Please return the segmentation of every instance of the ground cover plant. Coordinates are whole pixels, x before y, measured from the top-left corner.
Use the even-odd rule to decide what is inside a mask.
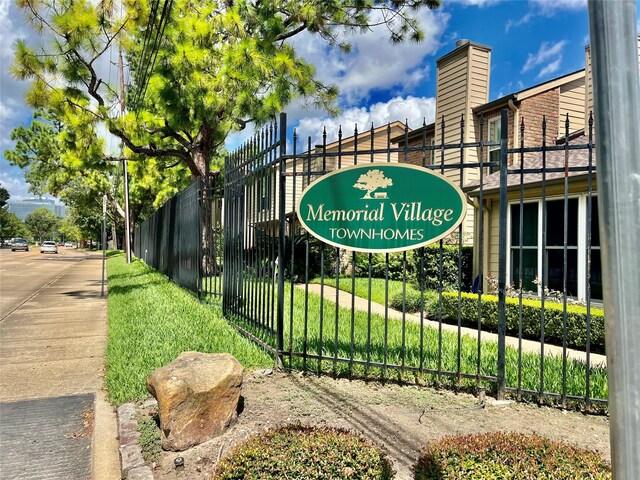
[[[160,430],[155,416],[145,415],[138,415],[137,419],[138,429],[140,436],[138,443],[142,452],[143,458],[147,463],[156,462],[160,457],[162,451]]]
[[[156,369],[172,361],[183,351],[197,351],[210,353],[225,352],[233,354],[245,368],[273,366],[273,359],[260,348],[236,332],[222,317],[220,308],[199,303],[197,297],[169,281],[167,277],[151,269],[137,259],[127,265],[123,254],[108,258],[108,341],[106,351],[106,383],[110,401],[116,404],[148,397],[145,385],[146,376]]]
[[[414,479],[419,480],[477,480],[496,479],[533,480],[569,480],[582,479],[603,480],[611,478],[610,465],[597,453],[583,450],[562,442],[553,441],[534,434],[504,433],[491,433],[461,436],[450,436],[428,445],[414,467]]]
[[[226,480],[247,478],[260,479],[287,478],[301,480],[349,479],[374,480],[385,480],[393,478],[394,473],[390,463],[385,454],[376,446],[356,434],[344,430],[327,427],[311,427],[299,425],[291,425],[270,430],[252,437],[236,448],[232,454],[221,460],[213,476],[214,480]]]

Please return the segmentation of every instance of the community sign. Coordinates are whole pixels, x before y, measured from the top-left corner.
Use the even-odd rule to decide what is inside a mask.
[[[297,206],[298,218],[305,229],[319,239],[332,245],[350,250],[375,253],[395,252],[413,249],[435,242],[453,232],[464,219],[466,212],[465,196],[459,188],[443,176],[428,169],[405,164],[379,163],[368,163],[338,170],[325,175],[306,188],[302,193]]]

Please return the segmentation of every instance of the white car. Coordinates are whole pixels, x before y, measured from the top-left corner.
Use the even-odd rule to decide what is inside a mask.
[[[41,244],[40,251],[42,253],[53,253],[57,254],[58,252],[58,248],[55,242],[51,241],[45,241]]]

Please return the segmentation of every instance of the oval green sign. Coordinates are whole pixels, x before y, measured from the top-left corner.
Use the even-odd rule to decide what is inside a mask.
[[[405,164],[379,163],[369,163],[341,169],[327,174],[303,190],[297,205],[298,218],[305,229],[321,240],[332,245],[350,250],[375,253],[395,252],[418,248],[441,239],[455,230],[465,217],[466,203],[464,193],[445,177],[428,169]]]

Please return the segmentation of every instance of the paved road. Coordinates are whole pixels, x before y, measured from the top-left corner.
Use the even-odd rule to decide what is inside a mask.
[[[59,254],[41,254],[38,247],[31,247],[29,252],[19,251],[13,252],[8,248],[0,248],[0,321],[8,315],[46,285],[57,278],[67,270],[87,257],[84,253],[71,248],[59,247]]]
[[[119,479],[115,420],[101,393],[106,335],[106,301],[101,296],[101,255],[61,248],[58,255],[42,255],[37,248],[29,252],[0,251],[0,444],[3,453],[0,457],[0,478],[82,480],[92,477],[96,479]]]

